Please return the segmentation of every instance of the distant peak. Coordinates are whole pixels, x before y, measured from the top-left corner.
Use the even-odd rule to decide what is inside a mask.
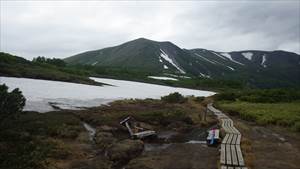
[[[138,38],[132,41],[152,41],[152,40],[144,38],[145,37],[140,37],[142,38]]]

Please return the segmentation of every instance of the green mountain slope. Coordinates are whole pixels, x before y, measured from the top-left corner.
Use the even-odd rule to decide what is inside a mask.
[[[62,67],[46,63],[41,63],[37,62],[29,61],[21,57],[15,56],[7,53],[1,52],[0,53],[0,76],[5,76],[22,77],[39,79],[54,80],[70,82],[86,84],[97,85],[101,85],[103,84],[91,80],[87,77],[88,73],[83,70],[79,70],[67,67]]]
[[[189,50],[180,48],[171,42],[159,42],[141,38],[117,46],[103,49],[85,52],[66,58],[65,61],[70,65],[88,65],[98,67],[111,67],[132,70],[137,70],[150,72],[157,75],[176,74],[186,75],[192,77],[217,79],[238,80],[245,82],[251,86],[264,87],[273,87],[300,86],[300,55],[294,53],[283,51],[262,51],[254,50],[230,52],[226,53],[203,49],[193,49]]]

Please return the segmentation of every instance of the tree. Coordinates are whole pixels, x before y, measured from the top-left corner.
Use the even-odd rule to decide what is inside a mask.
[[[33,58],[33,60],[32,61],[36,63],[44,63],[54,65],[59,67],[63,67],[66,66],[66,62],[65,64],[64,60],[56,58],[51,58],[53,59],[49,58],[45,58],[44,56],[38,56],[37,58]]]
[[[5,119],[9,117],[13,117],[17,114],[22,111],[23,107],[25,106],[25,102],[26,100],[21,91],[17,88],[13,90],[10,92],[8,91],[8,87],[4,84],[2,85],[0,85],[0,122]]]

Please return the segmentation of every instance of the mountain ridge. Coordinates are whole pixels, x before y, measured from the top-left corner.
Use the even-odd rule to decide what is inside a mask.
[[[68,57],[65,60],[68,64],[73,65],[77,64],[95,66],[124,68],[128,69],[145,70],[157,75],[168,74],[185,74],[189,76],[195,77],[219,79],[239,79],[244,80],[251,84],[257,85],[261,85],[263,81],[267,81],[280,84],[282,81],[287,84],[300,84],[300,59],[300,55],[290,52],[279,50],[272,51],[248,50],[225,52],[203,49],[204,48],[186,49],[182,48],[169,41],[162,41],[164,42],[155,41],[144,38],[140,38],[115,46],[97,50],[89,51]],[[262,85],[268,85],[266,82]]]

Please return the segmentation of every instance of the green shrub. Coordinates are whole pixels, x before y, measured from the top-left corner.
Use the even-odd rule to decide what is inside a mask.
[[[8,92],[8,87],[4,84],[2,85],[0,85],[0,122],[5,119],[9,117],[15,116],[19,111],[20,113],[25,105],[25,102],[26,100],[21,91],[17,88],[13,90],[10,92]]]
[[[217,100],[223,100],[234,101],[238,98],[238,94],[234,92],[224,92],[220,93],[215,95],[217,96],[215,96]]]
[[[205,97],[201,96],[197,96],[199,97],[195,97],[194,101],[201,103],[203,100],[204,102]]]
[[[183,103],[187,101],[187,100],[184,96],[177,92],[173,92],[175,93],[172,93],[166,96],[161,97],[161,101],[162,100],[169,103]]]

